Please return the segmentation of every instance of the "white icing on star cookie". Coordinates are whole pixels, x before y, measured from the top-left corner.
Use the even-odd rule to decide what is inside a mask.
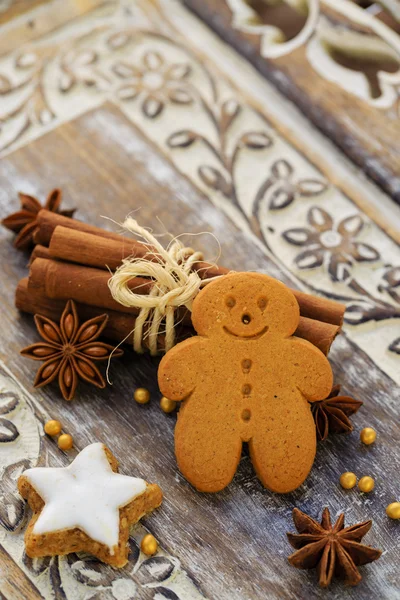
[[[92,539],[109,547],[111,555],[119,539],[119,509],[129,503],[146,490],[146,482],[142,479],[121,475],[113,472],[105,454],[105,446],[101,443],[94,443],[84,448],[71,464],[65,468],[35,468],[26,470],[23,475],[46,503],[32,531],[37,534],[44,534],[78,527]]]

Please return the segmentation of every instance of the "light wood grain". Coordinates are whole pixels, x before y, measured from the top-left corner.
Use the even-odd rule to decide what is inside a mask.
[[[0,596],[2,600],[39,600],[41,596],[31,582],[11,558],[4,549],[0,545]]]
[[[146,520],[146,524],[168,551],[178,556],[207,597],[221,600],[314,598],[332,600],[345,596],[349,600],[394,599],[399,583],[398,565],[400,558],[397,528],[385,516],[385,506],[395,499],[400,465],[398,415],[399,389],[343,335],[334,343],[331,356],[336,381],[343,384],[345,392],[363,400],[365,404],[354,418],[355,432],[349,436],[336,436],[320,446],[315,466],[305,485],[291,495],[279,496],[262,489],[245,452],[232,486],[217,495],[203,495],[196,492],[177,472],[173,448],[174,416],[162,413],[158,406],[159,392],[156,381],[157,361],[146,356],[136,356],[130,351],[111,369],[112,387],[99,391],[81,385],[75,402],[63,402],[55,386],[35,393],[47,413],[60,420],[74,438],[77,450],[96,440],[106,442],[121,462],[122,472],[139,475],[159,483],[166,495],[162,509]],[[135,215],[143,225],[154,227],[158,216],[168,232],[212,230],[222,245],[221,262],[232,269],[263,269],[289,283],[288,278],[260,248],[246,237],[185,178],[114,108],[105,106],[61,127],[3,159],[0,165],[0,204],[3,214],[16,205],[17,192],[26,186],[42,198],[52,186],[61,186],[65,193],[65,206],[79,206],[78,216],[92,223],[108,226],[99,215],[108,215],[120,221],[130,211],[141,208]],[[359,588],[345,590],[336,582],[330,591],[317,589],[315,573],[300,572],[290,567],[286,559],[291,550],[286,540],[286,531],[293,530],[291,511],[294,505],[317,517],[323,505],[329,505],[334,516],[344,509],[348,524],[374,518],[374,526],[365,541],[386,551],[381,560],[362,569],[364,579]],[[0,258],[4,267],[1,301],[0,328],[7,331],[7,339],[3,341],[0,356],[27,389],[31,391],[35,365],[17,355],[21,347],[38,339],[31,317],[18,314],[13,305],[15,285],[26,272],[27,258],[12,249],[10,232],[1,231]],[[346,493],[337,485],[340,474],[347,470],[376,476],[376,492],[367,497],[354,490]],[[371,448],[360,447],[358,431],[367,424],[378,430],[378,442]],[[136,405],[131,396],[136,386],[149,387],[153,398],[148,406]],[[195,238],[196,246],[208,256],[213,252],[207,236]],[[53,450],[52,465],[58,460],[58,452]]]
[[[34,8],[40,5],[50,1],[51,0],[11,0],[11,2],[4,12],[0,12],[0,24],[5,23]]]

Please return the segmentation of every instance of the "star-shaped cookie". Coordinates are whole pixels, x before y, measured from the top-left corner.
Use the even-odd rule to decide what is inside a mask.
[[[160,505],[162,500],[162,490],[155,484],[149,484],[142,479],[118,474],[118,462],[106,446],[101,443],[95,443],[86,447],[67,468],[35,468],[26,470],[19,478],[18,487],[21,494],[27,500],[34,513],[25,534],[26,553],[31,557],[62,555],[72,552],[87,551],[113,566],[120,567],[126,565],[128,554],[128,542],[130,525],[137,522],[140,518]]]

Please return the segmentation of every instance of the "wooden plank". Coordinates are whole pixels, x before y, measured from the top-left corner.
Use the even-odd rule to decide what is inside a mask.
[[[400,38],[392,29],[384,27],[381,21],[349,3],[325,1],[321,3],[321,16],[315,21],[313,33],[299,47],[278,57],[266,57],[267,49],[263,45],[266,25],[275,25],[293,41],[305,25],[305,17],[284,3],[274,8],[260,2],[252,2],[223,0],[217,4],[211,0],[184,0],[186,4],[224,39],[238,50],[266,77],[271,81],[291,100],[332,140],[358,165],[399,203],[400,199],[398,172],[400,161],[400,147],[398,143],[400,131],[400,123],[397,116],[396,83],[400,67]],[[364,58],[360,49],[357,56],[345,52],[343,26],[353,47],[360,48],[365,44]],[[321,35],[336,41],[335,36],[342,35],[341,42],[327,52],[321,41]],[[377,49],[368,57],[368,44],[375,44]],[[382,52],[382,59],[377,60],[378,52]],[[361,89],[365,90],[365,97],[359,94]],[[319,34],[324,26],[327,33]],[[251,18],[257,19],[251,26]],[[379,75],[380,69],[385,75]]]
[[[5,10],[1,10],[2,6],[0,4],[0,24],[5,23],[30,10],[40,5],[50,1],[51,0],[11,0],[5,3]]]
[[[0,587],[1,593],[0,597],[5,600],[40,600],[41,596],[31,582],[11,558],[4,549],[0,545]]]
[[[363,569],[364,581],[358,589],[345,590],[348,600],[367,600],[372,595],[387,600],[396,598],[400,552],[396,542],[397,532],[385,516],[385,506],[395,499],[395,483],[400,468],[398,414],[399,388],[344,336],[335,342],[331,356],[336,380],[342,383],[346,392],[362,399],[366,403],[354,418],[355,432],[348,437],[336,436],[320,446],[315,466],[305,485],[294,493],[283,497],[264,490],[256,478],[245,452],[233,484],[216,496],[198,494],[177,472],[173,449],[174,416],[162,413],[158,406],[159,393],[156,380],[157,361],[128,351],[123,359],[111,367],[113,386],[99,392],[82,385],[75,402],[63,402],[56,388],[45,388],[33,395],[40,400],[41,410],[60,420],[74,438],[77,449],[97,440],[106,442],[121,460],[123,472],[141,475],[160,484],[165,494],[164,507],[145,521],[167,550],[179,559],[207,597],[223,600],[308,597],[332,600],[344,592],[338,583],[328,592],[315,587],[315,574],[298,572],[287,563],[286,557],[291,551],[284,534],[292,529],[291,510],[295,505],[317,516],[323,505],[329,505],[334,515],[345,509],[348,524],[374,518],[374,528],[365,541],[386,550],[381,560]],[[78,216],[94,224],[102,224],[101,214],[121,221],[128,212],[141,208],[135,215],[142,224],[157,229],[157,216],[167,231],[175,233],[212,230],[222,245],[221,262],[234,269],[263,269],[285,281],[290,281],[274,259],[216,208],[114,107],[105,106],[64,125],[4,158],[0,166],[0,204],[2,212],[9,212],[11,204],[21,186],[42,198],[51,186],[59,185],[65,190],[66,206],[79,205]],[[31,318],[17,314],[13,306],[13,295],[17,281],[26,274],[26,257],[16,253],[9,244],[10,234],[1,231],[0,258],[7,274],[0,292],[3,309],[0,315],[0,330],[7,330],[0,356],[29,391],[36,365],[18,356],[19,348],[38,339]],[[376,478],[377,490],[366,498],[355,490],[345,493],[338,484],[338,477],[345,470],[354,470],[358,475],[371,474]],[[357,433],[367,424],[378,429],[378,440],[373,448],[361,447]],[[148,406],[139,406],[132,401],[133,389],[141,384],[151,389],[152,400]],[[187,240],[210,256],[214,250],[207,235]],[[53,442],[49,441],[53,465],[59,456]],[[73,574],[63,572],[67,582]]]

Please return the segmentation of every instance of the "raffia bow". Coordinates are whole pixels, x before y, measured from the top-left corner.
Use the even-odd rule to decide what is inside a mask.
[[[175,313],[177,308],[184,307],[191,312],[193,301],[201,287],[208,283],[211,279],[201,279],[197,271],[193,269],[195,263],[203,260],[203,254],[183,245],[177,238],[173,239],[166,249],[159,242],[148,230],[140,226],[135,219],[128,217],[123,224],[124,229],[144,239],[145,245],[149,247],[148,255],[152,259],[131,257],[123,260],[122,264],[111,277],[108,283],[112,295],[115,300],[126,307],[135,307],[140,309],[133,332],[133,345],[135,352],[143,353],[143,338],[148,335],[148,345],[151,355],[157,355],[159,351],[157,341],[161,326],[165,319],[165,351],[169,350],[175,343]],[[154,282],[151,291],[148,295],[137,294],[129,288],[129,282],[136,277],[149,278]]]

